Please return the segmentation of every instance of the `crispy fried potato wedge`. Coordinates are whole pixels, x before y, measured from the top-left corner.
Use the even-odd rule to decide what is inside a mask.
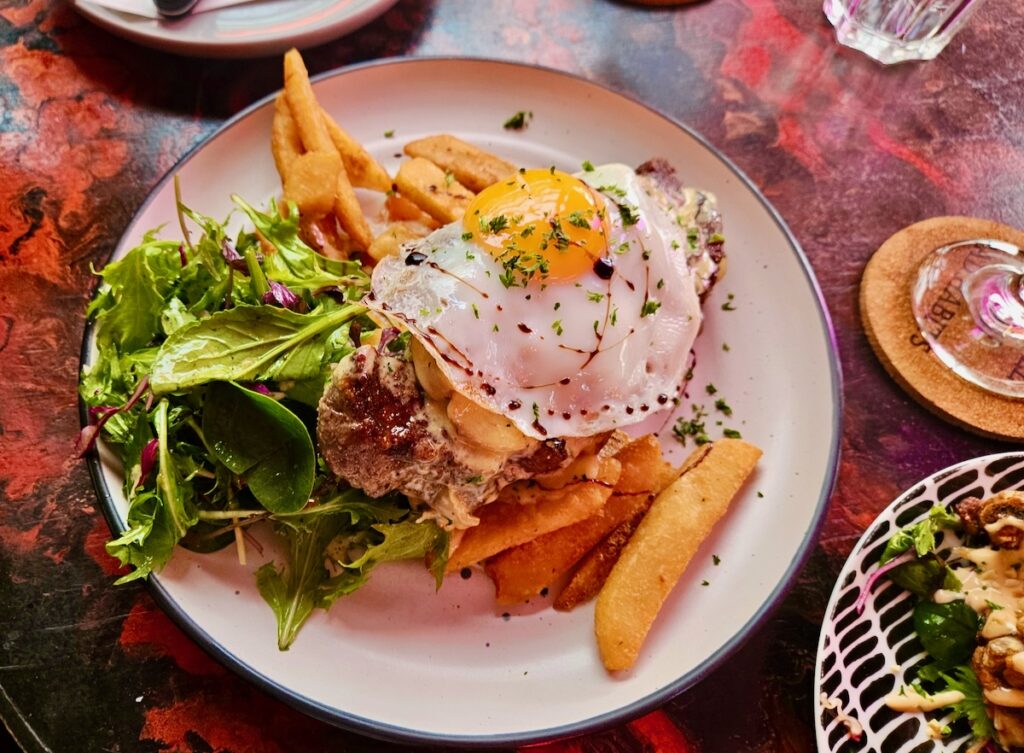
[[[467,530],[448,562],[447,571],[452,572],[481,561],[509,548],[531,541],[539,536],[575,523],[597,513],[604,506],[621,471],[620,463],[613,459],[601,461],[599,472],[593,480],[574,482],[560,489],[548,490],[523,482],[506,487],[496,501],[480,509],[478,525]]]
[[[472,192],[456,180],[447,176],[444,170],[426,159],[415,158],[402,163],[395,178],[395,183],[399,192],[440,223],[445,224],[461,219],[474,196]]]
[[[499,181],[512,175],[517,169],[515,165],[451,135],[437,135],[410,142],[403,148],[406,154],[415,158],[424,158],[439,166],[444,171],[450,171],[459,182],[474,192],[479,192]]]
[[[600,591],[626,545],[643,518],[653,498],[647,495],[633,495],[644,500],[646,504],[627,519],[623,521],[582,558],[572,577],[552,604],[557,611],[570,611],[576,607],[593,599]]]
[[[390,190],[392,181],[386,170],[369,154],[363,146],[350,135],[321,107],[320,112],[330,139],[342,158],[345,170],[350,181],[354,187],[366,188],[384,193]]]
[[[283,183],[291,165],[302,153],[303,148],[300,136],[283,92],[275,100],[275,105],[271,131],[271,149],[277,170]]]
[[[667,595],[675,585],[699,547],[726,512],[732,500],[754,468],[762,453],[757,447],[738,439],[723,439],[701,448],[699,459],[685,463],[682,475],[658,496],[626,546],[598,595],[595,611],[595,630],[602,661],[609,672],[633,667],[643,643]]]
[[[314,218],[319,218],[331,211],[335,202],[335,187],[341,168],[341,158],[334,150],[324,152],[308,152],[295,157],[287,168],[283,180],[283,192],[286,200],[295,202],[302,214]]]
[[[485,561],[485,571],[495,584],[497,603],[506,604],[521,602],[536,596],[565,574],[611,531],[637,513],[646,510],[653,496],[646,494],[616,494],[611,496],[599,512],[579,522],[540,536],[524,544],[506,550]]]
[[[368,254],[375,262],[392,255],[397,255],[403,243],[424,237],[431,232],[429,228],[416,221],[399,221],[392,223],[381,233],[375,238],[366,250]]]
[[[678,476],[679,471],[663,458],[660,444],[655,436],[649,434],[632,441],[615,455],[622,465],[622,473],[616,485],[616,493],[628,494],[651,493],[658,493]]]
[[[344,170],[340,169],[337,175],[335,183],[335,193],[333,209],[339,223],[352,240],[355,246],[362,250],[368,249],[373,241],[373,236],[351,184]],[[334,152],[336,156],[340,159],[340,155]]]
[[[413,221],[421,223],[431,229],[440,228],[440,223],[421,209],[413,202],[402,196],[396,191],[391,191],[385,201],[385,209],[388,218],[394,221]]]
[[[308,152],[335,152],[335,148],[321,116],[321,109],[312,90],[306,67],[299,52],[294,48],[286,52],[284,58],[284,91],[288,105],[294,119],[304,147]]]

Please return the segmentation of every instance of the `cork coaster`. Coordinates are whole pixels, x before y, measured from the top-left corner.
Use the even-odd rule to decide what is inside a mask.
[[[940,217],[919,222],[896,233],[875,252],[864,271],[860,289],[860,310],[867,337],[886,370],[904,389],[929,410],[966,429],[984,436],[1024,443],[1024,401],[998,395],[980,388],[959,377],[934,356],[922,335],[911,309],[910,289],[921,261],[937,248],[961,240],[988,238],[1006,241],[1024,248],[1024,232],[995,222],[967,217]],[[957,293],[955,304],[961,308],[965,305]]]

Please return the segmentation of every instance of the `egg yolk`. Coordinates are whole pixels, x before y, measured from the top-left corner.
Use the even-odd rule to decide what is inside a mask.
[[[502,282],[507,286],[525,285],[534,279],[570,280],[592,269],[596,261],[606,255],[608,231],[604,198],[584,182],[566,173],[551,169],[523,170],[479,193],[470,204],[463,219],[466,240],[471,238],[496,258],[503,266]]]

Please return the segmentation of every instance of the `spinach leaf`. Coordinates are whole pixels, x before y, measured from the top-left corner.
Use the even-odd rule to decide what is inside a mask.
[[[197,386],[212,381],[257,380],[301,380],[319,375],[328,352],[325,344],[336,330],[366,310],[362,306],[351,305],[326,313],[318,309],[308,314],[301,314],[273,306],[241,306],[214,314],[204,319],[182,327],[169,336],[160,348],[153,363],[150,386],[157,395]]]
[[[945,604],[939,604],[926,600],[918,603],[914,609],[913,618],[915,630],[925,649],[944,670],[968,662],[976,646],[976,636],[982,622],[978,614],[962,600],[953,601]]]
[[[922,598],[929,599],[936,590],[943,589],[959,591],[962,584],[947,564],[934,554],[930,554],[923,558],[910,561],[898,566],[889,573],[890,579],[902,588]]]
[[[118,584],[144,577],[163,566],[170,557],[176,544],[198,520],[191,487],[181,476],[177,464],[177,459],[169,449],[168,413],[169,407],[167,400],[161,400],[154,412],[154,424],[159,445],[158,466],[155,489],[141,492],[131,499],[127,517],[127,529],[119,538],[107,543],[106,550],[123,563],[134,566],[135,570],[119,579]]]
[[[304,424],[297,416],[272,398],[227,382],[215,382],[209,386],[206,392],[203,416],[203,433],[214,456],[234,473],[244,477],[255,498],[270,512],[295,512],[307,504],[313,487],[315,471],[315,455],[312,441]]]
[[[932,507],[926,519],[916,524],[903,528],[891,537],[884,550],[879,560],[879,564],[884,564],[913,547],[917,555],[921,557],[933,551],[936,545],[936,533],[940,530],[948,528],[953,529],[958,529],[960,525],[959,517],[947,511],[944,507],[936,505]]]

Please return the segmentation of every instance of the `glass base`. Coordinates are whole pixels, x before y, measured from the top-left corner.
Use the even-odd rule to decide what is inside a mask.
[[[921,264],[911,290],[911,307],[922,334],[935,356],[960,377],[984,389],[1007,397],[1024,398],[1024,300],[1021,296],[1024,264],[1020,249],[1008,243],[989,239],[978,239],[951,244],[933,251]]]

